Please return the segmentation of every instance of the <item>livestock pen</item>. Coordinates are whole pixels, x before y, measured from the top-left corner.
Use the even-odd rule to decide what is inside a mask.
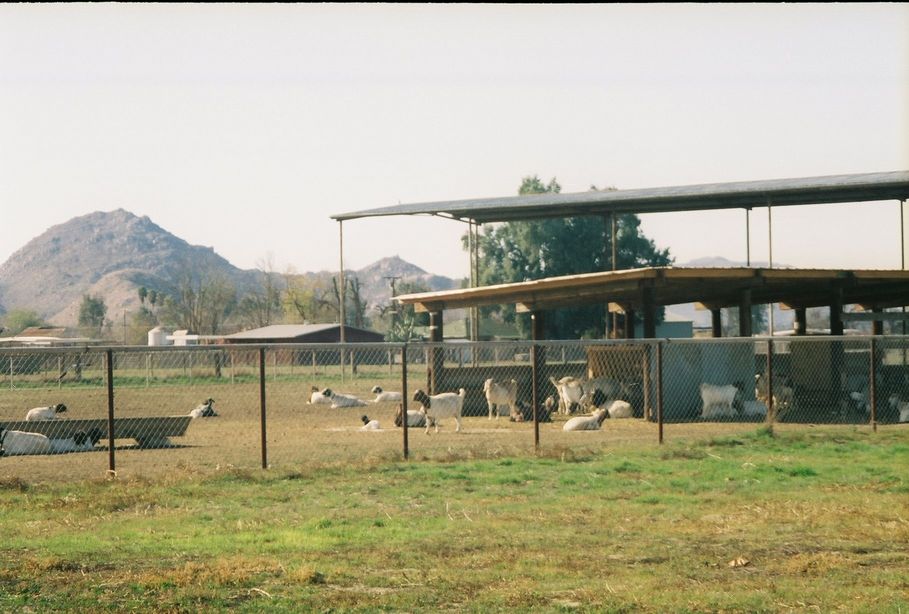
[[[811,338],[509,342],[441,344],[356,344],[162,348],[7,348],[0,350],[0,426],[22,421],[29,408],[64,403],[69,409],[62,420],[101,421],[109,426],[94,453],[0,458],[0,475],[55,478],[98,475],[110,470],[126,475],[165,472],[177,467],[277,467],[368,459],[389,460],[530,455],[557,450],[601,450],[624,442],[656,442],[740,433],[766,422],[785,429],[824,424],[846,427],[909,429],[909,341],[902,337]],[[418,411],[413,395],[419,389],[429,394],[455,392],[464,387],[463,430],[456,434],[454,419],[442,419],[438,429],[394,427],[394,416],[400,405]],[[214,398],[218,417],[192,419],[184,434],[167,439],[148,432],[146,439],[168,445],[137,446],[134,432],[117,434],[118,420],[184,416],[205,399]],[[632,406],[631,418],[607,419],[599,431],[564,433],[560,427],[572,416],[592,412],[595,389],[608,401],[622,399]],[[483,390],[486,379],[517,383],[518,415],[490,418]],[[734,386],[737,392],[723,411],[706,413],[700,385]],[[348,408],[309,403],[313,387],[357,398],[363,403]],[[588,388],[577,406],[566,408],[555,385],[562,379]],[[404,393],[403,403],[373,402],[373,386]],[[379,422],[379,431],[360,432],[364,415]],[[760,394],[760,379],[769,380],[773,395]]]

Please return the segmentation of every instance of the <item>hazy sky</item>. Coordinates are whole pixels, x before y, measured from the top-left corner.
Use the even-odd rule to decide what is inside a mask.
[[[188,5],[116,4],[0,4],[0,263],[38,234],[79,214],[124,208],[193,243],[210,246],[237,266],[250,269],[270,257],[278,269],[318,270],[338,267],[338,226],[329,215],[400,203],[513,195],[525,174],[557,179],[567,193],[610,184],[620,189],[909,169],[909,4],[615,5]],[[816,267],[899,267],[899,204],[893,203],[782,208],[773,211],[774,262]],[[395,253],[433,273],[466,276],[468,261],[458,240],[466,225],[441,219],[396,217],[344,223],[345,267],[358,268]],[[745,257],[744,211],[642,215],[644,232],[682,262],[704,256]],[[766,209],[752,212],[752,259],[766,259]]]

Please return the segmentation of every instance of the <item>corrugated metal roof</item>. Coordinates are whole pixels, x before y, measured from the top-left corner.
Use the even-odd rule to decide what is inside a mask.
[[[818,204],[909,199],[909,171],[896,171],[816,177],[705,184],[654,188],[560,194],[546,194],[406,204],[333,215],[332,219],[342,221],[368,217],[426,214],[482,223],[587,215],[604,215],[614,213],[646,213],[755,207]]]
[[[329,329],[339,328],[339,324],[335,323],[329,323],[327,324],[280,325],[272,325],[224,336],[225,339],[289,339],[311,334]]]

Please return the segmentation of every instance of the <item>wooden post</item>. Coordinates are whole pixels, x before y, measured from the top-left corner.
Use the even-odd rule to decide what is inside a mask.
[[[830,307],[830,334],[834,336],[842,336],[844,329],[842,320],[843,302],[843,292],[841,287],[836,286],[832,289]]]
[[[717,338],[722,338],[722,320],[721,309],[717,308],[711,310],[712,337]]]
[[[633,339],[635,336],[635,329],[634,325],[635,317],[635,311],[629,308],[625,310],[624,315],[624,339]]]
[[[739,309],[739,336],[744,337],[752,337],[751,298],[751,289],[745,289],[741,291]]]
[[[649,344],[643,347],[642,367],[643,411],[645,420],[651,419],[651,408],[650,387],[651,383],[650,372],[651,350],[652,346]]]
[[[795,336],[807,336],[807,309],[804,307],[795,307]]]
[[[643,338],[656,338],[656,306],[654,301],[653,290],[651,287],[644,287],[642,290],[643,328]],[[634,330],[633,317],[632,319],[632,331]]]
[[[444,349],[438,345],[433,345],[430,349],[430,394],[440,394],[442,385],[442,373],[444,366]],[[441,344],[443,341],[443,324],[442,320],[443,312],[439,311],[430,312],[430,341],[434,344]]]
[[[872,323],[872,335],[879,336],[883,335],[883,320],[874,320]],[[876,314],[880,314],[882,310],[876,307],[872,307],[872,312]]]

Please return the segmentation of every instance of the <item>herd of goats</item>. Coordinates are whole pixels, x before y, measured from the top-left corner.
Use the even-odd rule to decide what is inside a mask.
[[[537,422],[552,422],[553,413],[569,416],[561,428],[566,432],[600,430],[605,419],[634,418],[634,410],[630,401],[632,385],[607,378],[581,378],[567,376],[560,379],[549,378],[557,393],[546,398],[536,415]],[[745,418],[758,419],[766,417],[770,406],[777,418],[781,418],[793,406],[793,389],[784,378],[774,380],[771,392],[764,374],[758,374],[755,381],[755,400],[743,400],[744,387],[741,383],[722,385],[704,383],[700,384],[701,409],[700,418],[706,420]],[[76,432],[69,436],[56,438],[23,430],[7,430],[0,426],[0,456],[67,453],[93,450],[104,434],[97,428]],[[460,388],[458,392],[447,392],[431,395],[419,389],[412,396],[420,409],[407,410],[407,427],[425,428],[427,435],[433,426],[438,433],[442,419],[453,418],[460,433],[466,389]],[[490,419],[507,415],[512,422],[529,422],[534,420],[534,412],[530,404],[518,399],[518,382],[514,379],[503,381],[490,378],[485,380],[483,390]],[[329,388],[320,389],[312,386],[309,405],[329,405],[333,408],[359,407],[379,403],[398,403],[393,425],[400,427],[404,424],[403,393],[383,390],[379,385],[371,389],[376,398],[365,402],[354,395],[338,393]],[[25,422],[56,420],[67,410],[63,403],[52,406],[33,408],[26,413]],[[909,402],[893,394],[887,401],[902,423],[909,422]],[[211,397],[189,412],[191,418],[218,417]],[[866,393],[852,392],[849,399],[862,409],[870,412],[870,403]],[[382,431],[379,421],[362,414],[360,431]]]

